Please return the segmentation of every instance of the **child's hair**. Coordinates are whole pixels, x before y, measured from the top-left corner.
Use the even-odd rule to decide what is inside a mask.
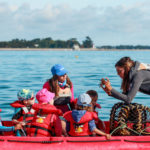
[[[86,93],[91,97],[96,97],[97,96],[98,98],[98,93],[94,90],[88,90]]]
[[[78,98],[77,103],[76,109],[78,110],[82,110],[91,111],[92,110],[92,106],[91,101],[92,100],[90,96],[86,93],[82,93],[84,94],[80,94]]]
[[[90,106],[85,106],[77,105],[76,109],[79,110],[93,111],[92,110],[92,105]]]
[[[135,65],[135,62],[129,57],[122,57],[115,65],[115,67],[120,67],[124,68],[124,77],[122,81],[121,89],[123,90],[123,93],[127,93],[127,92],[129,88],[129,81],[130,83],[129,78],[129,72],[131,68]]]

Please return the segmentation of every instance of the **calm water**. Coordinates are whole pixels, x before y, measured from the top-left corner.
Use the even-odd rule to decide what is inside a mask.
[[[69,72],[68,74],[72,81],[74,85],[74,93],[76,98],[80,93],[86,92],[88,90],[93,89],[97,91],[99,95],[98,104],[99,102],[103,108],[99,111],[99,115],[102,120],[108,120],[109,118],[111,108],[115,103],[120,101],[110,97],[108,97],[98,85],[101,78],[104,77],[108,77],[112,84],[112,86],[118,90],[120,90],[120,86],[121,82],[120,78],[117,76],[114,66],[116,61],[118,61],[121,57],[126,56],[130,56],[134,60],[138,60],[146,63],[150,63],[150,51],[99,51],[101,52],[96,51],[92,52],[92,51],[42,51],[0,51],[0,64],[1,68],[0,77],[0,108],[2,109],[1,116],[3,120],[10,120],[13,114],[13,109],[8,105],[17,99],[17,91],[22,88],[28,88],[33,89],[35,93],[42,88],[42,86],[47,79],[51,77],[50,69],[52,65],[59,63],[63,64]],[[133,102],[138,102],[150,106],[150,96],[145,95],[139,92]]]

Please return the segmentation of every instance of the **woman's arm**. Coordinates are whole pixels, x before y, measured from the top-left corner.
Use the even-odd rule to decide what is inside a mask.
[[[0,126],[0,131],[9,132],[10,131],[14,131],[15,130],[14,126],[10,127],[2,126]]]
[[[111,92],[111,95],[109,95],[115,98],[123,101],[127,103],[131,103],[131,102],[135,96],[137,92],[138,92],[141,85],[143,81],[143,78],[140,73],[137,73],[134,77],[131,83],[130,82],[130,86],[127,94],[123,94],[119,92],[113,88],[112,89],[110,92]]]
[[[18,124],[14,126],[9,127],[3,126],[1,123],[0,126],[0,131],[3,132],[7,132],[17,130],[22,128],[23,127],[19,124]]]

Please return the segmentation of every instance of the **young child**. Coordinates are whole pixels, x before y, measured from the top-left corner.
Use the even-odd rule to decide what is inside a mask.
[[[53,104],[54,100],[53,99],[55,95],[55,94],[50,92],[45,88],[41,90],[36,94],[36,99],[38,100],[39,104],[34,104],[33,107],[36,111],[35,115],[31,123],[30,129],[28,130],[28,134],[31,136],[43,136],[47,137],[54,136],[61,136],[62,134],[62,130],[61,121],[59,117],[59,115],[63,115],[62,114],[61,110],[57,109]]]
[[[96,113],[98,116],[98,111],[97,113],[96,109],[101,109],[101,108],[100,104],[97,103],[98,97],[98,93],[94,90],[90,90],[86,92],[91,98],[92,100],[92,111]],[[97,121],[95,121],[95,122],[98,129],[105,131],[106,128],[104,123],[99,117]]]
[[[67,122],[66,126],[66,130],[69,136],[89,136],[94,134],[92,133],[94,133],[105,136],[108,139],[110,139],[110,135],[103,132],[96,128],[95,122],[94,120],[98,119],[96,114],[94,112],[90,112],[92,105],[91,101],[92,101],[90,96],[88,94],[84,93],[84,94],[79,95],[77,102],[77,109],[72,111],[67,112],[64,114],[64,118],[65,118]]]
[[[93,111],[97,111],[94,109],[99,108],[100,110],[101,106],[97,103],[98,97],[98,93],[94,90],[88,90],[86,93],[91,97],[92,101]]]
[[[17,130],[22,128],[23,127],[19,124],[14,126],[8,127],[2,125],[1,118],[0,119],[0,134],[4,135],[3,134],[3,132],[8,132]],[[1,113],[1,108],[0,111]]]
[[[32,107],[32,106],[35,102],[33,91],[32,91],[28,89],[24,89],[20,90],[17,94],[18,100],[11,104],[10,105],[15,108],[16,113],[13,115],[12,119],[13,123],[17,124],[21,124],[23,126],[23,130],[21,132],[20,130],[20,135],[25,136],[26,136],[27,133],[26,132],[27,128],[30,126],[30,122],[31,122],[34,116],[35,111]],[[16,134],[18,134],[17,132]]]

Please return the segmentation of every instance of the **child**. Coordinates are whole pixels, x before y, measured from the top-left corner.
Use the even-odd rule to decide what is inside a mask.
[[[98,93],[94,90],[90,90],[86,92],[91,98],[92,100],[93,111],[95,111],[96,108],[100,108],[99,109],[102,107],[98,104],[97,103],[98,97]]]
[[[2,125],[1,118],[0,121],[0,132],[3,136],[3,132],[5,132],[14,131],[22,128],[23,127],[19,124],[14,126],[8,127]],[[1,108],[0,111],[1,113]]]
[[[19,99],[10,105],[15,108],[16,114],[12,117],[12,121],[16,124],[18,124],[18,123],[22,125],[24,130],[24,132],[20,132],[20,133],[22,136],[26,136],[26,131],[29,126],[30,126],[30,122],[32,121],[35,111],[36,110],[32,109],[32,105],[35,103],[34,94],[33,96],[33,91],[32,91],[28,89],[24,89],[20,90],[17,94],[18,98]]]
[[[68,135],[73,136],[89,136],[93,134],[93,132],[100,135],[106,136],[107,139],[110,139],[110,135],[103,132],[96,128],[95,122],[94,119],[97,119],[97,115],[93,112],[88,111],[91,109],[91,101],[92,101],[89,95],[85,93],[80,95],[79,96],[77,102],[77,110],[70,111],[65,113],[64,116],[64,117],[67,121],[66,128]]]
[[[98,93],[94,90],[90,90],[86,92],[91,98],[92,100],[92,111],[96,113],[97,113],[97,114],[98,116],[98,112],[95,110],[97,109],[101,109],[101,106],[97,103],[98,97]],[[106,128],[104,123],[99,117],[97,121],[96,120],[96,125],[98,129],[105,131]]]
[[[36,94],[36,99],[38,100],[39,104],[34,104],[33,107],[36,111],[35,115],[31,123],[30,129],[28,130],[28,134],[31,136],[44,136],[48,137],[53,136],[61,136],[62,132],[61,119],[60,121],[59,115],[63,115],[62,114],[61,110],[57,109],[53,104],[54,100],[53,99],[55,95],[55,94],[50,92],[45,88],[41,90]]]

